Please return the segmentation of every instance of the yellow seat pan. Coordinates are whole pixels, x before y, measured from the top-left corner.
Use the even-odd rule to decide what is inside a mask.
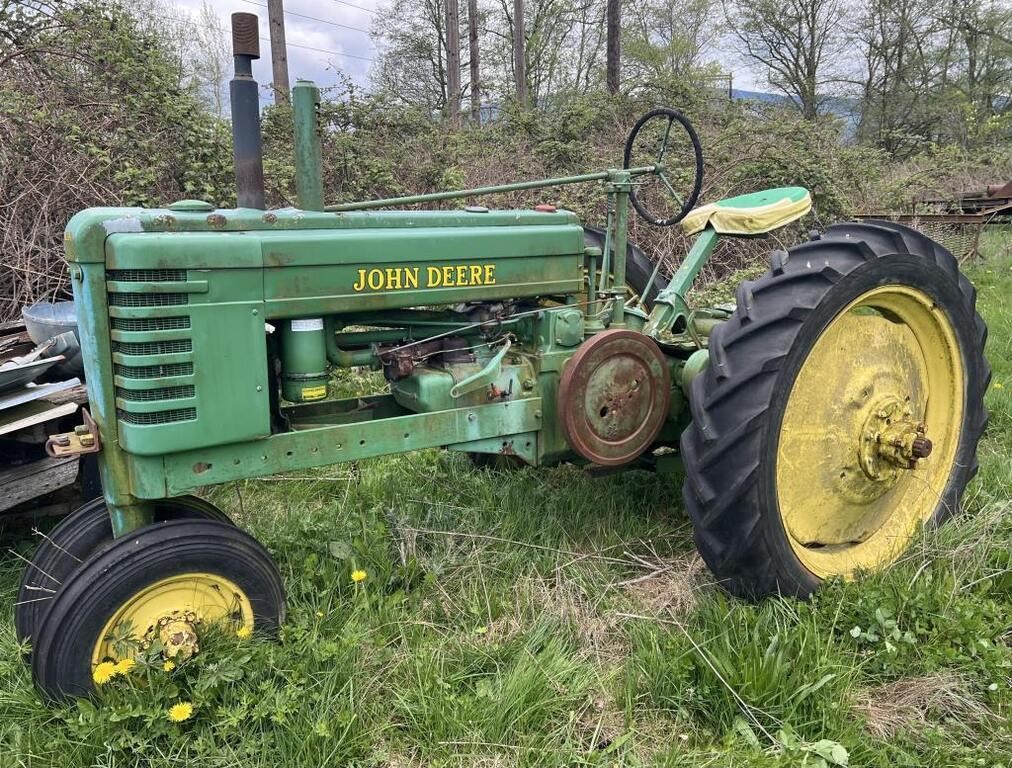
[[[809,212],[812,206],[811,196],[807,189],[800,187],[781,187],[729,198],[695,208],[682,220],[681,225],[685,234],[695,234],[710,225],[718,234],[744,236],[759,235],[772,231],[800,218]]]

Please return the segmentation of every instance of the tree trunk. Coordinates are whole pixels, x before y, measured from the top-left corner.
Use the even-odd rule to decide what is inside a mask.
[[[527,84],[525,39],[524,0],[514,0],[514,27],[513,44],[514,72],[517,100],[522,110],[528,107],[528,88]]]
[[[445,0],[446,22],[447,96],[446,106],[449,123],[452,128],[460,128],[460,101],[461,89],[459,21],[459,11],[458,0]]]
[[[468,0],[468,26],[469,48],[470,98],[471,121],[476,125],[480,124],[480,74],[478,36],[478,19],[477,0]]]
[[[606,82],[608,92],[613,95],[619,93],[620,75],[620,35],[621,7],[620,0],[607,0],[606,13],[607,20],[606,69]]]

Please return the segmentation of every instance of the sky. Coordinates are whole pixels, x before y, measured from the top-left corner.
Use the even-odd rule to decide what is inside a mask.
[[[323,88],[340,84],[342,75],[363,89],[368,86],[371,61],[376,55],[375,45],[367,32],[378,16],[378,9],[384,0],[284,0],[289,77],[291,83],[300,78],[313,80]],[[272,82],[266,0],[206,0],[219,17],[225,30],[230,29],[230,17],[233,12],[256,13],[260,19],[261,59],[254,63],[254,76],[261,85]],[[737,61],[722,61],[724,67],[733,70],[735,88],[749,90],[759,89],[752,71]],[[196,18],[204,0],[166,0],[183,14]],[[271,101],[268,89],[261,89],[261,99],[264,103]]]
[[[368,76],[375,50],[373,42],[367,33],[376,17],[381,0],[285,0],[285,29],[288,52],[289,79],[292,84],[300,78],[313,80],[322,87],[334,86],[340,82],[340,72],[362,88],[368,85]],[[235,12],[254,13],[260,17],[261,58],[254,63],[254,76],[261,85],[272,82],[266,0],[206,0],[219,17],[225,30],[230,30],[230,15]],[[202,6],[202,0],[168,0],[177,10],[195,19]],[[262,92],[262,100],[270,100],[266,92]]]

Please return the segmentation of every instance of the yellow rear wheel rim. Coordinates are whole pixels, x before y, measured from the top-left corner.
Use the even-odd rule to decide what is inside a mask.
[[[145,586],[120,605],[105,625],[93,649],[92,666],[109,660],[118,661],[148,647],[155,641],[161,641],[165,657],[188,657],[197,651],[201,629],[218,623],[236,629],[243,627],[253,629],[253,610],[249,598],[240,587],[230,580],[217,574],[194,572],[166,578]]]
[[[791,388],[779,436],[776,463],[776,492],[782,522],[794,553],[807,569],[822,579],[840,575],[847,577],[891,563],[905,550],[921,525],[932,519],[954,467],[963,418],[965,374],[957,340],[949,319],[928,295],[910,286],[885,285],[866,292],[844,309],[817,339]],[[901,442],[907,449],[914,425],[924,429],[923,436],[932,442],[930,456],[913,459],[897,456]]]

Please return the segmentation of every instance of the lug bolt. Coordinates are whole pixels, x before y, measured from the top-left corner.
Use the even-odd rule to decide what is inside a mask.
[[[922,437],[918,437],[913,440],[911,447],[911,451],[913,456],[918,459],[925,458],[931,455],[933,444],[929,439]]]

